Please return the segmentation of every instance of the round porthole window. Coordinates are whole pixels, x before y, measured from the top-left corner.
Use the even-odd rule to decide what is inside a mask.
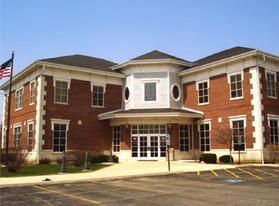
[[[171,94],[173,98],[175,101],[179,101],[181,96],[181,92],[180,88],[177,84],[173,84],[175,85],[172,85]]]
[[[130,95],[130,91],[128,87],[126,87],[124,91],[124,99],[126,102],[129,101]]]

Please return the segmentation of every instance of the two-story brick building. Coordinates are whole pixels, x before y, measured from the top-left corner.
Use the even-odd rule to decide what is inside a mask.
[[[214,54],[194,62],[190,62],[158,51],[153,51],[121,64],[115,64],[107,60],[79,55],[67,56],[36,61],[13,77],[11,109],[10,146],[19,146],[29,149],[34,160],[46,157],[55,159],[59,157],[63,151],[86,149],[110,151],[110,147],[121,160],[129,159],[142,160],[166,160],[166,145],[170,138],[170,147],[174,149],[175,160],[192,158],[192,150],[215,153],[219,156],[228,153],[229,149],[218,141],[220,128],[233,130],[232,141],[234,146],[233,155],[239,154],[234,150],[241,150],[241,159],[248,161],[264,161],[264,148],[269,144],[278,144],[279,122],[279,57],[254,49],[239,47],[235,47],[230,49]],[[8,81],[0,87],[7,95],[9,85]],[[6,129],[6,111],[3,117],[4,127]],[[2,148],[5,144],[5,132],[3,132]],[[4,107],[5,112],[7,105],[6,97]]]

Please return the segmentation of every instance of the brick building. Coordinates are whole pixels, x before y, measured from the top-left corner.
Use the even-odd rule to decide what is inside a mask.
[[[115,64],[107,60],[79,55],[67,56],[36,61],[13,77],[11,104],[11,122],[9,142],[11,146],[27,148],[33,156],[29,157],[36,161],[46,157],[54,159],[60,157],[63,151],[90,149],[108,151],[112,148],[113,152],[123,160],[129,159],[142,160],[166,160],[166,146],[170,141],[170,148],[175,159],[192,159],[194,151],[215,153],[219,156],[229,153],[228,147],[219,141],[222,131],[232,131],[233,156],[237,156],[240,150],[242,161],[263,161],[266,156],[264,151],[267,144],[278,144],[279,122],[279,57],[254,49],[239,47],[236,47],[214,54],[194,62],[190,62],[158,51],[153,51],[121,64]],[[3,121],[2,148],[5,144],[6,113],[4,112]],[[0,87],[7,95],[9,85],[8,81]],[[7,103],[5,98],[4,111],[6,111]]]

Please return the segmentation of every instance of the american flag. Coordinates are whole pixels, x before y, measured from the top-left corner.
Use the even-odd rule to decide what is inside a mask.
[[[2,79],[2,77],[9,77],[11,75],[12,59],[11,57],[11,59],[0,65],[0,79]]]

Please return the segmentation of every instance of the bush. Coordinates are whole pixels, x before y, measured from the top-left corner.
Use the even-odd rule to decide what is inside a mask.
[[[97,155],[95,155],[90,157],[89,159],[90,163],[96,163],[109,162],[109,155],[101,154]],[[115,155],[112,155],[113,162],[117,163],[119,162],[119,158]]]
[[[42,158],[41,160],[40,158],[39,164],[50,164],[51,162],[51,160],[47,158]]]
[[[279,161],[279,145],[271,144],[269,145],[267,145],[266,150],[267,148],[268,157],[269,155],[270,162],[274,164],[275,163],[278,161]]]
[[[29,156],[29,152],[27,150],[23,150],[20,148],[9,148],[8,153],[8,159],[6,163],[6,157],[5,153],[3,153],[2,158],[3,158],[2,160],[4,164],[6,167],[7,172],[15,172],[19,170],[24,164],[26,164],[28,156]]]
[[[224,155],[219,157],[219,162],[226,163],[233,163],[234,161],[232,156],[228,155]]]
[[[67,163],[71,164],[78,167],[84,165],[85,161],[85,151],[77,150],[75,151],[71,151],[66,153],[65,155]]]
[[[199,159],[201,160],[199,161],[204,161],[206,163],[213,163],[215,164],[217,160],[217,158],[216,154],[210,153],[203,153],[205,154],[201,154]]]

